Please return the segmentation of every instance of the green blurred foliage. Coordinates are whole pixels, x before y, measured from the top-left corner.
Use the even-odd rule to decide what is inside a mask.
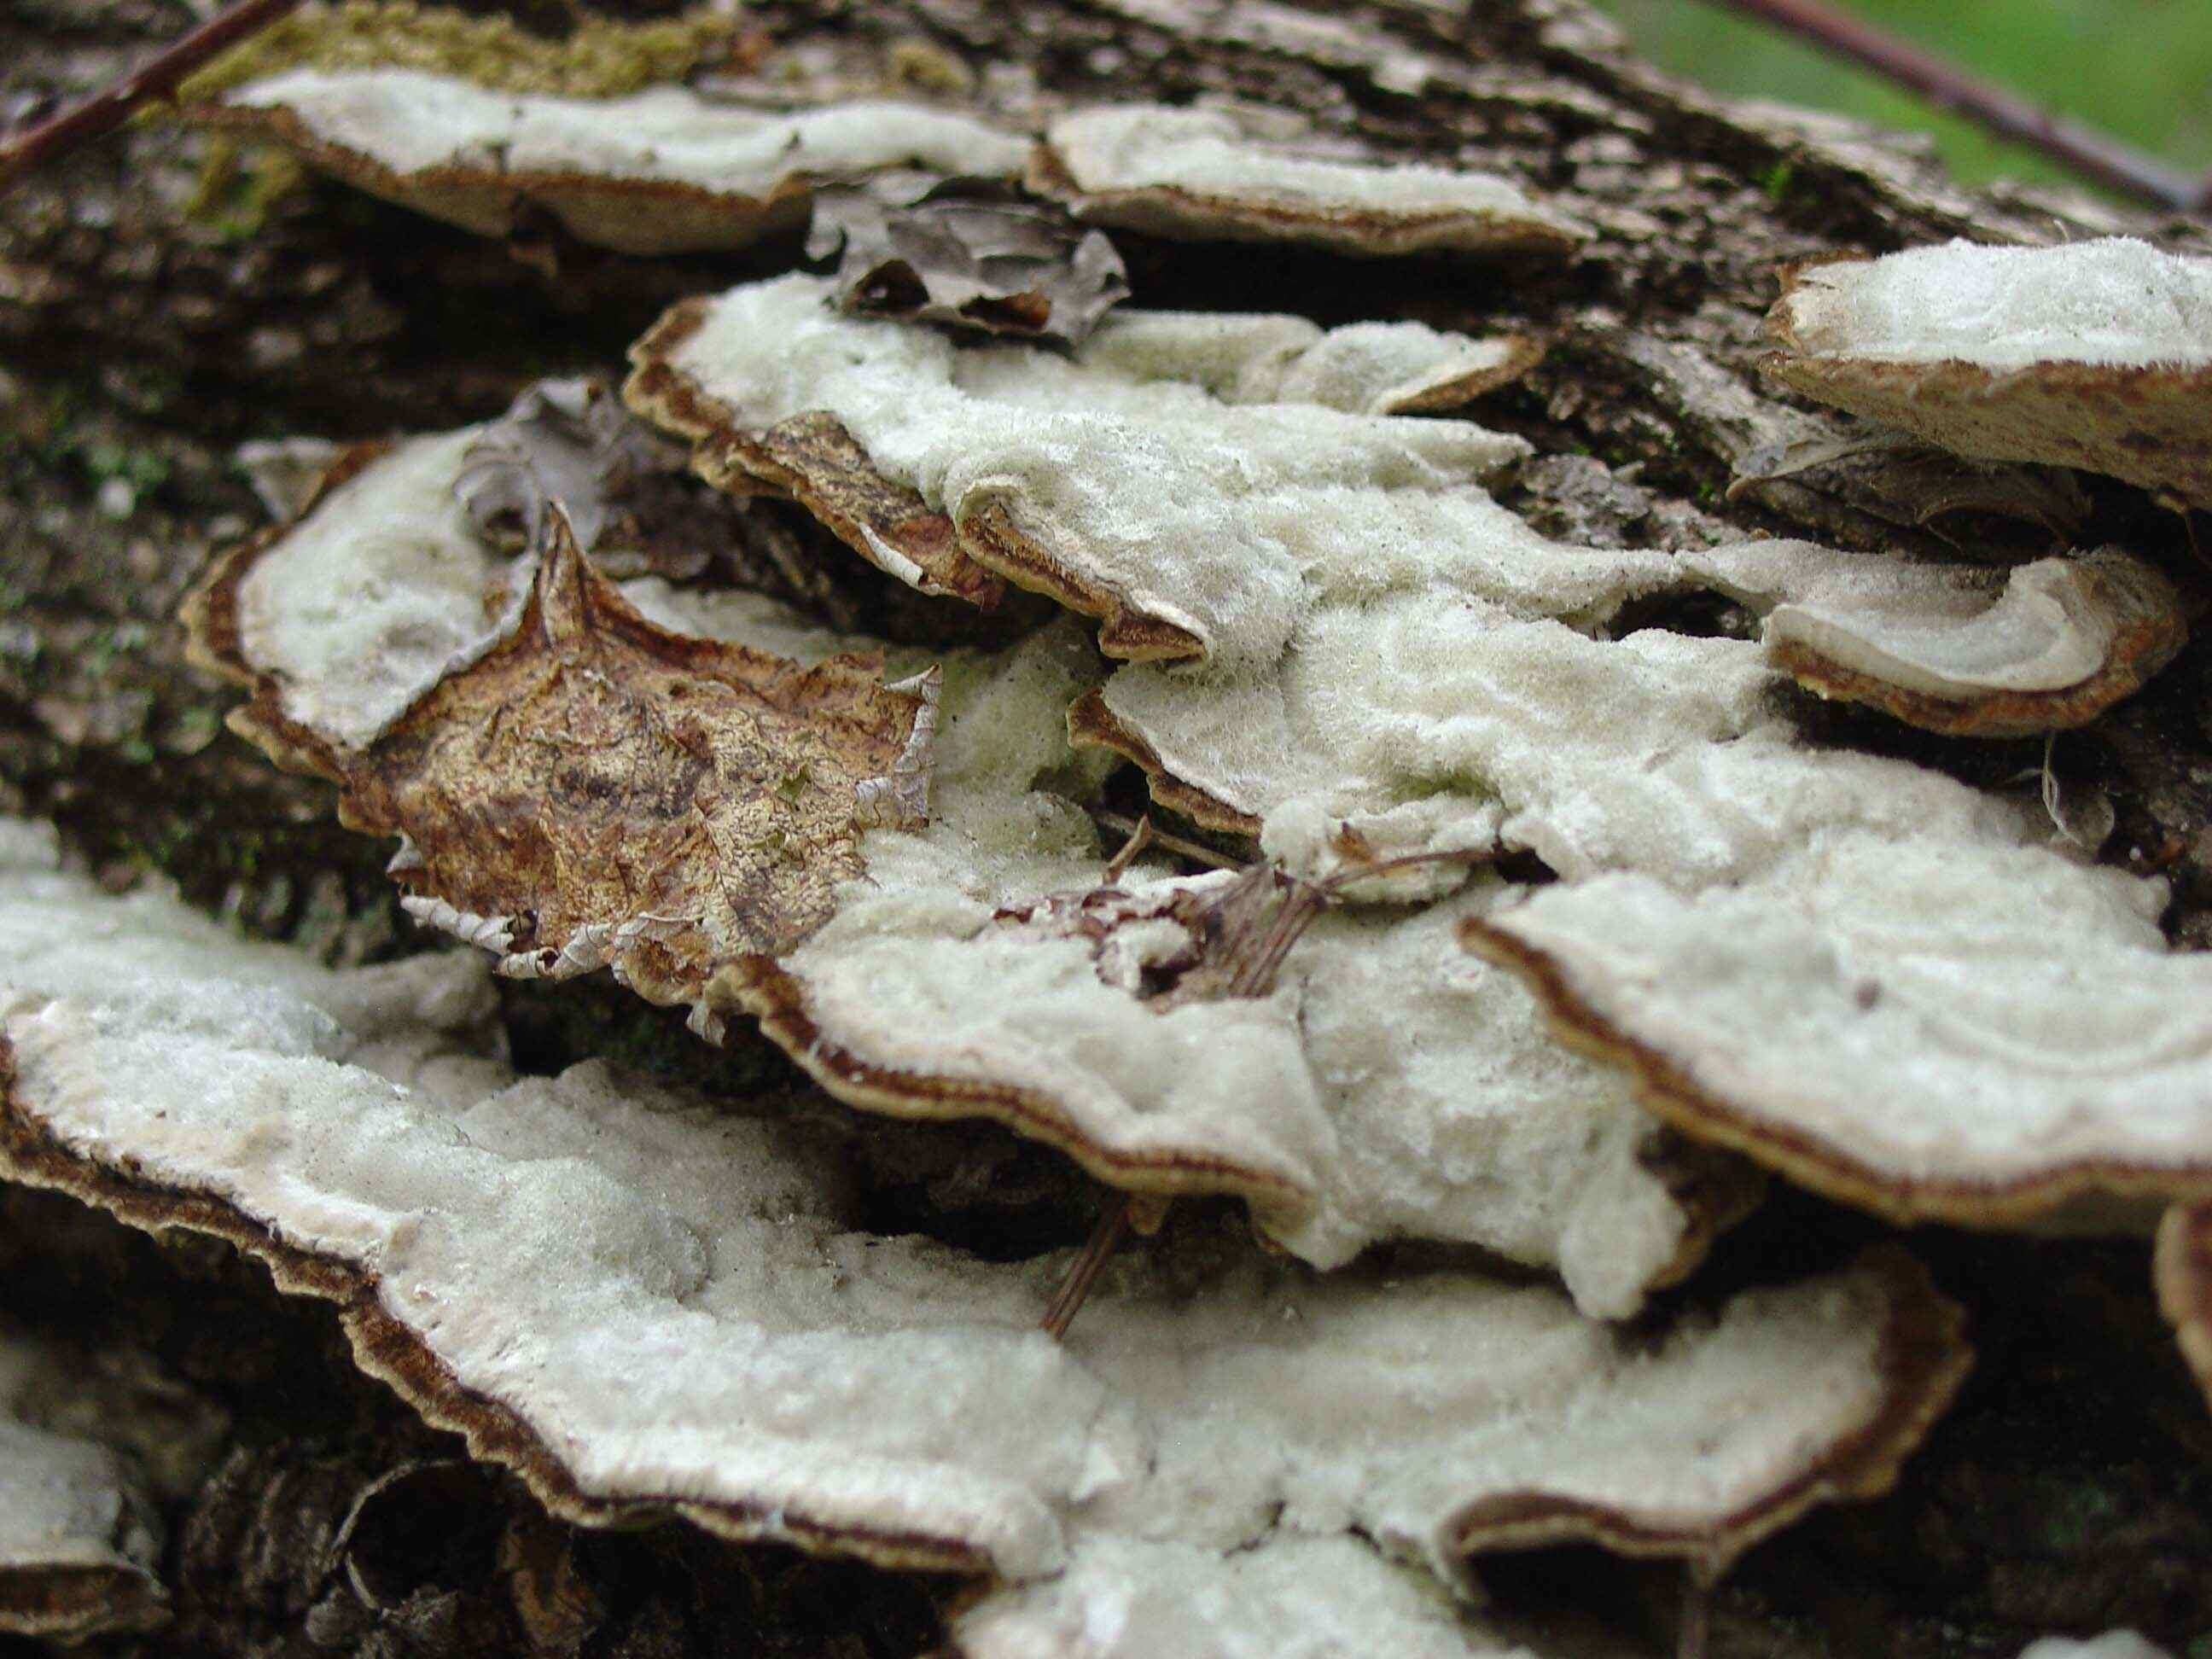
[[[1978,76],[2027,94],[2050,110],[2078,118],[2186,169],[2212,168],[2212,0],[1829,0],[1832,3],[1948,58]],[[1757,97],[1838,111],[1887,125],[1929,131],[1958,175],[1969,180],[2001,177],[2081,182],[2061,167],[1934,107],[1914,94],[1713,0],[1597,0],[1622,22],[1643,53],[1664,68],[1728,95]]]

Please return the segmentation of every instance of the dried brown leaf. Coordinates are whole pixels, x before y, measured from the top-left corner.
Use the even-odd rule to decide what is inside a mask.
[[[935,181],[892,174],[862,185],[819,192],[807,249],[812,258],[838,257],[838,303],[848,311],[905,318],[988,332],[1079,344],[1130,290],[1122,259],[1103,232],[1075,224],[1063,210],[1022,199],[989,180]]]
[[[758,651],[672,633],[646,621],[584,558],[557,513],[533,582],[514,623],[477,659],[441,679],[346,764],[341,814],[352,827],[407,838],[395,868],[416,914],[501,954],[504,973],[561,977],[604,966],[656,1001],[689,997],[718,964],[738,956],[789,948],[829,915],[836,884],[861,872],[857,842],[866,823],[911,822],[920,814],[930,719],[927,690],[883,687],[873,665],[848,656],[806,669]]]

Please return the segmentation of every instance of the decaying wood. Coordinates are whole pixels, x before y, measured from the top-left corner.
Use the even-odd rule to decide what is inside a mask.
[[[1375,317],[1547,339],[1546,361],[1474,412],[1539,447],[1508,501],[1547,531],[1602,544],[1680,545],[1755,531],[1952,556],[1963,543],[2025,554],[2117,541],[2154,558],[2200,609],[2212,591],[2180,520],[2120,486],[1853,447],[1839,418],[1780,397],[1753,369],[1778,265],[1843,246],[1877,252],[1957,234],[2033,242],[2128,228],[2203,250],[2203,231],[2045,191],[1959,188],[1913,143],[1826,118],[1734,110],[1645,70],[1576,0],[1376,1],[1159,0],[763,0],[750,9],[795,73],[1030,113],[1040,100],[1237,98],[1302,118],[1371,153],[1491,167],[1570,203],[1598,237],[1573,259],[1368,262],[1239,250],[1118,235],[1138,306],[1295,309],[1328,325]],[[380,871],[386,848],[337,828],[327,783],[278,773],[221,729],[230,693],[184,663],[174,610],[213,553],[263,522],[230,453],[242,440],[304,433],[354,441],[489,416],[547,370],[605,372],[671,301],[793,262],[796,239],[722,261],[623,259],[543,232],[501,246],[345,193],[210,135],[143,125],[27,178],[0,204],[0,807],[57,818],[69,843],[118,880],[155,867],[253,930],[307,940],[332,959],[386,955],[412,937]],[[550,1521],[499,1479],[422,1473],[457,1455],[338,1359],[335,1328],[210,1246],[164,1250],[50,1197],[0,1193],[0,1317],[153,1350],[232,1409],[238,1445],[170,1523],[179,1624],[135,1652],[485,1652],[912,1654],[932,1642],[933,1586],[678,1535],[591,1537]],[[2137,1248],[1936,1237],[1927,1248],[1945,1288],[1972,1305],[1984,1364],[1967,1396],[1889,1499],[1823,1518],[1763,1549],[1712,1595],[1711,1656],[2015,1652],[2030,1635],[2132,1625],[2179,1648],[2212,1625],[2212,1426],[2157,1317]],[[2110,800],[2106,860],[2172,880],[2176,940],[2212,946],[2212,649],[2198,642],[2139,696],[2057,744],[2051,763],[2069,798]],[[1011,1256],[1081,1238],[1092,1200],[1046,1156],[980,1130],[870,1132],[860,1174],[884,1224]],[[0,16],[13,87],[74,100],[191,26],[181,0],[47,3]],[[574,987],[556,1004],[526,987],[508,994],[516,1045],[548,1065],[610,1048],[716,1087],[789,1076],[756,1049],[718,1057],[655,1012]],[[1806,725],[1996,783],[2043,763],[2040,744],[1956,741],[1890,727],[1868,711],[1807,706]],[[1784,1267],[1841,1259],[1865,1224],[1794,1197],[1753,1221],[1729,1259]],[[1623,1571],[1595,1609],[1662,1651],[1676,1589]],[[408,1506],[437,1500],[472,1518],[434,1561],[406,1553]],[[1588,1565],[1535,1559],[1501,1591],[1537,1604],[1582,1593]],[[774,503],[756,507],[762,538],[817,537],[822,569],[851,556]],[[1182,1205],[1154,1249],[1224,1223],[1205,1205]],[[1638,619],[1650,626],[1724,628],[1727,617],[1684,605]],[[368,1565],[350,1578],[322,1550],[364,1503],[349,1538]]]

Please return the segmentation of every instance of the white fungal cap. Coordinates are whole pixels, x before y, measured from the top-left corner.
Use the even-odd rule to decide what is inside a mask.
[[[1081,218],[1175,235],[1310,243],[1353,254],[1389,255],[1420,252],[1572,251],[1589,234],[1578,222],[1498,175],[1427,165],[1334,159],[1251,135],[1227,112],[1132,104],[1080,111],[1053,123],[1031,175],[1032,186],[1065,198]]]
[[[1898,426],[1969,458],[2066,465],[2113,475],[2182,504],[2212,506],[2212,259],[2172,256],[2136,240],[2107,239],[2048,248],[1985,248],[1959,241],[1869,260],[1845,260],[1790,267],[1767,326],[1784,347],[1761,362],[1766,373],[1802,393]]]
[[[1029,142],[965,116],[916,105],[861,100],[787,112],[757,112],[710,103],[688,89],[665,86],[605,100],[498,92],[462,79],[401,68],[343,70],[294,70],[235,88],[194,118],[283,139],[309,161],[372,192],[489,235],[510,231],[524,203],[543,204],[580,238],[635,254],[730,248],[804,219],[812,183],[917,166],[951,173],[1010,178],[1021,173]]]

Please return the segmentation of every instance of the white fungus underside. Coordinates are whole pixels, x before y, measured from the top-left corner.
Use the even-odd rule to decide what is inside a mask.
[[[1220,1271],[1201,1290],[1147,1285],[1133,1267],[1111,1277],[1064,1346],[1035,1328],[1037,1308],[1065,1261],[990,1265],[921,1240],[847,1231],[836,1176],[779,1127],[588,1066],[522,1082],[437,1059],[482,1004],[482,971],[465,956],[335,975],[282,949],[234,942],[159,894],[112,900],[15,845],[0,915],[7,986],[0,1015],[19,1059],[15,1100],[77,1155],[161,1186],[216,1194],[288,1243],[373,1274],[380,1304],[471,1392],[514,1411],[597,1498],[753,1505],[768,1535],[802,1523],[968,1541],[1010,1580],[1035,1578],[1131,1540],[1221,1552],[1268,1536],[1361,1533],[1446,1575],[1442,1529],[1468,1501],[1532,1488],[1677,1527],[1742,1512],[1867,1419],[1885,1389],[1878,1358],[1887,1297],[1858,1274],[1739,1297],[1718,1319],[1652,1344],[1620,1342],[1553,1291],[1449,1274],[1324,1279],[1256,1260]]]
[[[2039,362],[2200,367],[2212,362],[2212,259],[2171,255],[2135,239],[2109,238],[2045,248],[1984,246],[1962,241],[1803,270],[1786,306],[1799,349],[1809,355],[1917,362],[1960,360],[1996,370],[2024,369]]]
[[[343,748],[362,748],[449,667],[477,654],[499,635],[501,605],[487,610],[486,595],[501,591],[514,562],[480,542],[452,487],[481,427],[407,441],[332,492],[320,507],[256,562],[239,588],[240,651],[256,668],[276,677],[283,714]]]
[[[475,174],[538,173],[689,184],[719,194],[763,199],[793,182],[915,166],[954,173],[1016,177],[1027,160],[1029,141],[960,115],[909,103],[859,101],[788,112],[757,112],[709,103],[688,89],[664,86],[606,100],[502,93],[455,77],[402,69],[336,71],[301,69],[247,84],[225,94],[232,106],[289,109],[320,140],[366,155],[400,175],[449,168]]]
[[[2169,1652],[2131,1630],[2118,1630],[2085,1641],[2061,1637],[2044,1638],[2033,1643],[2019,1655],[2019,1659],[2173,1659]]]
[[[1683,894],[1646,875],[1616,875],[1546,891],[1498,920],[1504,929],[1559,962],[1576,989],[1622,1029],[1668,1055],[1717,1097],[1747,1105],[1762,1122],[1817,1139],[1904,1182],[2021,1182],[2081,1163],[2198,1170],[2212,1159],[2212,957],[2170,954],[2157,925],[2160,884],[2075,864],[2046,848],[1983,837],[1821,832],[1741,883]]]
[[[1193,197],[1315,216],[1421,222],[1449,214],[1471,222],[1467,241],[1480,247],[1485,221],[1510,220],[1541,222],[1571,238],[1585,234],[1576,221],[1536,201],[1513,182],[1494,175],[1417,164],[1376,165],[1316,158],[1254,138],[1224,112],[1127,105],[1083,111],[1053,123],[1045,142],[1082,198],[1167,189]],[[1447,234],[1438,234],[1436,246],[1461,245]]]

